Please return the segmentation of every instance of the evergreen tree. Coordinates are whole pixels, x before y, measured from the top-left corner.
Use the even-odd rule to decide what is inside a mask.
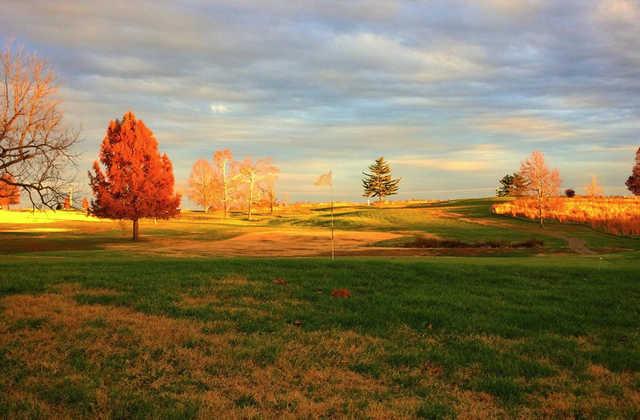
[[[526,185],[525,181],[522,176],[518,173],[514,173],[512,174],[506,174],[500,181],[500,186],[496,190],[496,194],[498,197],[517,196],[521,196],[525,194],[526,189]]]
[[[500,185],[499,186],[496,190],[496,195],[499,197],[505,197],[510,195],[511,185],[512,187],[513,181],[513,175],[507,173],[504,177],[499,180]]]
[[[636,162],[634,166],[632,171],[632,175],[627,179],[626,184],[627,188],[635,195],[640,195],[640,147],[636,153]]]
[[[377,197],[381,203],[385,197],[396,194],[399,187],[400,179],[393,179],[391,175],[391,169],[389,165],[384,159],[383,157],[379,157],[373,164],[369,166],[369,173],[363,172],[364,177],[362,183],[365,197]]]

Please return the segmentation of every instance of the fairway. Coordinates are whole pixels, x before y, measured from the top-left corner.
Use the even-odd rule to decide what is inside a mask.
[[[0,268],[0,408],[3,417],[150,417],[173,418],[376,417],[472,418],[483,417],[634,417],[640,415],[640,297],[638,239],[612,236],[578,225],[552,225],[542,230],[529,221],[493,216],[488,209],[492,200],[465,200],[449,202],[414,203],[381,208],[340,205],[336,212],[337,261],[328,260],[328,209],[320,206],[283,210],[274,215],[262,214],[254,222],[189,212],[170,222],[143,221],[141,243],[130,242],[128,227],[63,213],[46,223],[2,223]],[[351,296],[343,298],[331,295],[336,289],[347,289]],[[531,247],[517,245],[536,239]]]

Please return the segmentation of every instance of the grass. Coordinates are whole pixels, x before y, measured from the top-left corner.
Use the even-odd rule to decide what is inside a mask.
[[[591,416],[603,410],[622,417],[637,416],[640,375],[640,335],[636,327],[640,314],[640,286],[636,280],[638,269],[636,255],[609,256],[609,264],[601,266],[598,258],[441,258],[425,260],[352,259],[334,262],[316,259],[149,259],[119,255],[76,255],[60,258],[2,258],[0,284],[2,308],[0,350],[4,362],[1,383],[9,415],[64,413],[75,417],[143,411],[147,414],[198,416],[217,407],[230,415],[309,415],[314,416],[399,414],[408,416],[445,417],[481,409],[488,413],[510,415]],[[353,296],[348,299],[331,298],[331,289],[348,288]],[[285,278],[287,285],[273,284],[274,278]],[[137,387],[141,383],[158,384],[145,390]],[[273,387],[285,397],[277,401]],[[19,405],[26,396],[33,405]]]
[[[445,241],[458,244],[509,243],[544,237],[543,249],[474,257],[342,257],[333,262],[325,258],[222,258],[167,254],[148,255],[145,248],[169,242],[204,250],[212,243],[254,231],[311,230],[324,226],[327,211],[311,208],[289,212],[250,223],[236,218],[225,222],[214,216],[187,214],[179,221],[143,224],[148,241],[131,246],[116,223],[68,220],[48,223],[49,232],[20,232],[26,225],[7,225],[0,257],[0,416],[10,418],[61,417],[73,418],[332,417],[399,417],[440,418],[465,417],[632,418],[640,416],[640,290],[637,239],[612,237],[574,225],[552,226],[542,233],[530,222],[487,215],[488,200],[467,200],[449,203],[413,204],[411,208],[340,208],[338,219],[345,230],[401,231],[400,242],[422,237],[431,247]],[[573,254],[559,234],[582,239],[600,255]],[[332,297],[337,289],[348,289],[350,298]]]

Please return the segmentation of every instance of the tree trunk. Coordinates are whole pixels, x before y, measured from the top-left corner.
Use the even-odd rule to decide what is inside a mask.
[[[540,227],[543,228],[544,228],[543,206],[543,202],[542,197],[540,194],[538,197],[538,205],[539,217]]]
[[[133,222],[133,238],[132,236],[133,241],[137,241],[139,238],[139,221],[138,219],[134,219]]]
[[[253,191],[253,181],[251,181],[249,185],[249,193],[248,212],[248,220],[251,221],[252,219],[252,211]]]
[[[223,163],[222,171],[223,183],[223,208],[224,218],[226,218],[228,214],[228,207],[227,186],[226,165],[226,161],[224,162]]]
[[[334,202],[332,198],[331,205],[331,256],[332,262],[335,258],[335,252],[334,231]]]

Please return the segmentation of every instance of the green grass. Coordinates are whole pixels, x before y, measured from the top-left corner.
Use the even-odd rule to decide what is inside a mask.
[[[71,253],[65,258],[0,258],[0,295],[55,293],[57,284],[80,284],[72,298],[81,305],[127,308],[139,313],[199,323],[205,338],[194,338],[175,344],[185,350],[160,349],[161,353],[179,351],[210,352],[206,339],[220,334],[233,336],[231,357],[227,363],[208,365],[204,375],[250,378],[253,371],[278,366],[284,356],[300,371],[334,365],[382,385],[384,392],[352,389],[343,396],[349,404],[335,408],[335,415],[363,415],[369,405],[356,402],[377,399],[385,403],[398,398],[413,398],[418,402],[409,414],[430,418],[446,418],[457,412],[461,392],[485,393],[492,396],[495,408],[511,414],[538,412],[549,393],[561,394],[573,402],[573,414],[591,415],[602,408],[622,417],[640,414],[628,399],[640,380],[640,283],[636,280],[640,267],[637,254],[611,255],[603,265],[599,258],[578,257],[518,258],[351,259],[333,262],[320,259],[158,259],[102,253]],[[127,349],[126,360],[108,354],[102,359],[83,349],[82,343],[101,334],[109,322],[94,316],[81,325],[74,342],[65,341],[59,382],[34,384],[28,378],[43,375],[26,367],[13,350],[30,330],[55,329],[53,323],[39,318],[9,323],[4,315],[0,325],[13,331],[14,342],[3,342],[1,390],[20,388],[41,403],[84,417],[98,414],[97,395],[106,393],[116,408],[112,414],[145,413],[195,415],[206,407],[198,398],[199,392],[217,392],[210,383],[183,367],[170,388],[162,392],[141,389],[131,394],[127,393],[126,370],[153,355],[138,340],[136,330],[112,330]],[[292,401],[275,404],[247,390],[237,393],[231,389],[221,392],[234,409],[297,413]],[[342,350],[319,347],[313,356],[286,351],[296,344],[309,346],[346,333],[355,334],[354,345],[368,344],[355,360]],[[595,385],[588,366],[602,366],[618,379],[618,383]],[[5,407],[9,414],[31,415],[36,408],[13,401]],[[353,293],[350,299],[334,299],[329,294],[333,288],[347,288]],[[603,407],[591,407],[585,401],[604,392],[607,396]],[[184,295],[199,299],[215,297],[214,303],[183,304]],[[440,371],[434,384],[424,378],[425,365]],[[310,398],[329,399],[327,392],[304,389]],[[274,278],[286,278],[287,286],[273,285]],[[93,289],[112,291],[93,295]],[[141,373],[153,381],[153,372]]]

